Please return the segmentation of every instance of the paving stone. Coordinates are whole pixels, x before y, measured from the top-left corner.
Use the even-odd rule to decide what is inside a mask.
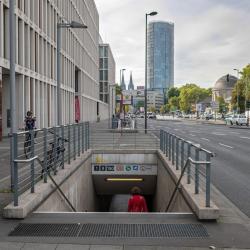
[[[56,249],[57,250],[90,250],[90,245],[82,245],[66,244],[59,244]]]
[[[22,248],[24,244],[25,243],[21,243],[7,242],[0,242],[0,250],[18,250],[22,249]]]
[[[23,247],[22,246],[21,250],[55,250],[57,248],[57,244],[48,244],[32,243],[25,243]]]
[[[106,245],[92,245],[90,248],[90,250],[123,250],[123,246]]]

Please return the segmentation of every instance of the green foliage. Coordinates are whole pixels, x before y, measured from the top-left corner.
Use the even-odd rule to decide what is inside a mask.
[[[176,87],[172,87],[172,89],[171,87],[167,93],[167,95],[168,99],[169,99],[173,97],[178,97],[180,94],[180,90]]]
[[[144,101],[141,100],[137,102],[136,107],[138,110],[140,107],[144,107]]]
[[[116,91],[116,95],[120,95],[122,92],[122,91],[121,87],[117,84],[115,86]]]
[[[188,113],[191,111],[192,106],[210,96],[211,96],[212,92],[211,89],[200,88],[200,87],[194,84],[186,84],[180,88],[179,105],[180,109],[185,112]]]
[[[170,98],[168,102],[170,106],[170,111],[175,111],[179,109],[179,97],[175,96],[174,96]]]
[[[152,106],[149,107],[149,112],[156,112],[156,108]]]
[[[227,113],[229,111],[228,104],[229,103],[226,103],[223,97],[217,97],[216,99],[219,104],[219,113]]]

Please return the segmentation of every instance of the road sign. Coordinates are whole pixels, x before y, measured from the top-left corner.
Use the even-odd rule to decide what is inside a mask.
[[[214,110],[219,109],[219,103],[215,101],[212,101],[211,104],[211,108]]]

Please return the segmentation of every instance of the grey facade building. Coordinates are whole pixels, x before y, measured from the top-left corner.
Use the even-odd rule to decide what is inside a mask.
[[[151,108],[149,107],[154,107],[158,112],[163,104],[164,106],[164,94],[159,90],[160,91],[153,90],[149,90],[147,93],[147,104],[149,109]]]
[[[148,55],[147,66],[148,70],[147,77],[148,85],[149,89],[154,90],[160,90],[164,91],[164,90],[168,89],[174,85],[174,24],[169,22],[155,21],[149,23],[148,28],[148,44],[147,49]]]
[[[124,71],[122,71],[122,76],[120,86],[122,90],[126,90],[126,86],[124,78]]]
[[[36,126],[39,128],[47,127],[56,125],[57,110],[56,107],[57,90],[56,73],[56,26],[58,22],[66,22],[75,21],[86,24],[88,28],[84,30],[80,29],[62,29],[61,72],[62,120],[63,124],[71,123],[75,122],[77,116],[79,121],[95,121],[99,112],[102,119],[108,118],[109,114],[109,108],[107,104],[99,100],[99,15],[94,0],[34,0],[17,0],[15,8],[16,38],[16,95],[17,125],[20,129],[24,127],[24,118],[27,111],[32,110],[37,119]],[[10,106],[9,101],[9,20],[9,16],[8,1],[0,0],[0,115],[0,134],[7,135],[9,131],[9,110]]]
[[[106,103],[109,103],[110,90],[110,86],[115,84],[115,73],[116,67],[114,58],[110,47],[109,44],[100,44],[99,47],[99,80],[100,86],[99,84],[100,91],[99,96],[100,94],[100,100]]]

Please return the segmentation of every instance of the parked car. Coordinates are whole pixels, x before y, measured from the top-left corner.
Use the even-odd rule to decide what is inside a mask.
[[[234,125],[238,125],[242,126],[243,125],[247,125],[247,117],[243,114],[235,114],[231,116],[225,118],[226,124]]]

